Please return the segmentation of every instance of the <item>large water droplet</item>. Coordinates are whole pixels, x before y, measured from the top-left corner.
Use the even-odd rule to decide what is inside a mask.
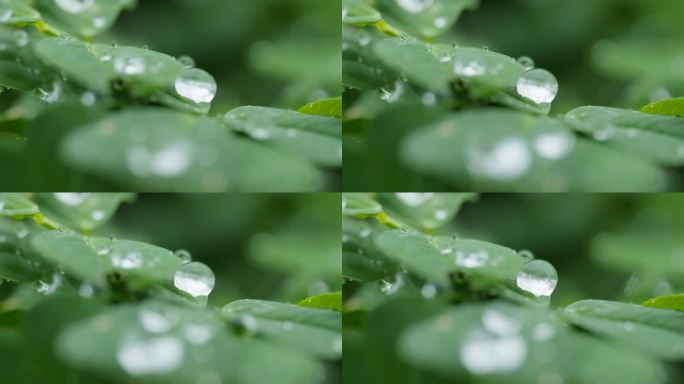
[[[95,0],[55,0],[56,4],[63,10],[69,13],[81,13],[86,11],[91,8],[94,4]]]
[[[191,262],[181,266],[179,270],[176,271],[173,278],[174,286],[178,289],[194,297],[204,297],[209,295],[213,289],[215,284],[215,276],[212,270],[205,264],[198,262]]]
[[[185,351],[183,343],[175,337],[169,336],[147,339],[134,339],[125,341],[117,352],[117,361],[125,371],[132,375],[162,374],[172,372],[178,368],[184,359]]]
[[[527,352],[528,348],[526,343],[519,335],[502,337],[494,336],[482,331],[474,331],[469,333],[461,347],[459,356],[464,367],[474,374],[486,374],[510,372],[514,371],[520,367],[524,362],[527,356]]]
[[[197,68],[190,68],[183,71],[182,75],[175,80],[175,90],[179,95],[196,103],[210,103],[215,97],[217,90],[217,85],[213,77],[205,71]]]
[[[556,287],[558,280],[558,276],[554,266],[544,260],[533,260],[525,264],[517,276],[516,279],[517,286],[521,289],[532,294],[536,297],[547,297],[551,295]]]
[[[555,98],[558,92],[558,82],[553,74],[546,70],[542,69],[532,69],[521,76],[517,83],[517,92],[522,96],[538,104],[547,104],[552,102]]]
[[[509,138],[497,142],[491,149],[485,150],[474,148],[469,152],[468,161],[468,170],[475,176],[482,176],[505,181],[514,180],[522,176],[528,171],[532,164],[532,156],[524,140],[520,138]]]
[[[410,13],[420,13],[424,11],[428,8],[432,6],[434,0],[395,0],[396,2],[401,8]]]
[[[93,195],[90,193],[54,193],[53,196],[60,202],[67,205],[72,206],[77,206],[82,204],[88,200]]]

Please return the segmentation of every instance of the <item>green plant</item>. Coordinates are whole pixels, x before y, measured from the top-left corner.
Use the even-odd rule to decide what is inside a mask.
[[[3,176],[3,187],[14,190],[132,190],[177,191],[303,191],[332,189],[338,184],[341,161],[341,99],[326,98],[303,107],[302,112],[273,108],[246,106],[223,112],[214,110],[208,114],[217,91],[216,81],[208,72],[194,66],[194,61],[185,55],[177,58],[146,48],[96,42],[92,40],[112,27],[120,12],[135,7],[136,0],[41,0],[37,1],[3,0],[0,4],[0,85],[3,90],[0,99],[0,155],[10,173]],[[299,90],[312,88],[317,80],[323,88],[328,71],[316,76]],[[263,66],[271,62],[274,47],[263,49]]]
[[[126,193],[40,193],[30,194],[4,193],[0,196],[0,358],[3,362],[3,383],[186,383],[190,382],[233,383],[335,383],[342,351],[340,302],[342,293],[326,293],[302,299],[299,305],[276,301],[237,299],[215,308],[206,304],[214,286],[230,284],[220,270],[218,279],[206,264],[194,260],[186,250],[171,251],[148,243],[90,234],[102,229],[115,214],[121,203],[134,201],[135,195]],[[304,224],[309,213],[300,211],[299,224],[289,225],[289,231],[257,236],[251,240],[253,257],[260,267],[261,284],[274,286],[265,279],[272,268],[287,276],[286,295],[295,296],[301,291],[292,287],[317,281],[333,288],[339,279],[339,254],[331,250],[323,231],[307,231],[315,236],[304,237],[296,229]],[[318,259],[303,268],[301,255],[309,256],[307,248],[316,248]],[[307,201],[310,205],[339,207],[339,198],[317,203],[313,197]],[[196,210],[204,199],[210,204],[218,200],[213,196],[191,197]],[[213,295],[213,303],[235,295],[224,292]],[[336,259],[337,271],[331,280],[329,269]],[[272,248],[280,246],[279,259],[272,258]],[[239,206],[249,202],[237,196]],[[182,210],[176,201],[174,215]],[[338,248],[338,232],[332,247]],[[290,240],[299,234],[297,245]]]
[[[345,382],[444,383],[672,383],[680,382],[683,357],[684,317],[680,294],[649,299],[642,306],[622,301],[578,300],[586,295],[578,288],[584,284],[594,295],[601,290],[638,302],[653,294],[652,286],[681,287],[681,239],[674,235],[681,227],[682,198],[675,196],[631,196],[531,195],[483,196],[492,206],[477,201],[474,194],[424,193],[351,193],[343,195],[343,309],[344,363],[343,378]],[[570,277],[560,275],[567,304],[556,309],[549,303],[560,278],[551,262],[535,258],[532,252],[460,235],[477,230],[476,220],[483,216],[490,216],[478,224],[501,225],[499,234],[545,246],[550,252],[561,253],[554,260],[565,263]],[[593,259],[606,269],[587,267],[580,253],[586,245],[575,243],[599,227],[584,228],[612,219],[623,229],[595,237],[589,242]],[[453,225],[462,203],[481,208],[471,213],[463,228]],[[615,277],[631,274],[626,289]],[[576,221],[565,207],[579,213]],[[614,211],[616,218],[603,216]],[[640,209],[626,209],[627,204]]]
[[[343,0],[343,50],[345,190],[365,191],[428,190],[491,191],[655,191],[679,188],[677,172],[684,163],[684,121],[681,117],[681,100],[662,100],[639,111],[595,106],[581,106],[558,116],[547,116],[560,87],[555,76],[545,69],[536,68],[532,59],[525,56],[516,59],[486,48],[461,46],[450,32],[462,12],[476,8],[479,0],[435,1],[404,0]],[[641,100],[645,89],[653,90],[657,84],[681,84],[681,74],[673,70],[680,55],[664,47],[671,43],[666,36],[649,40],[624,43],[604,41],[596,45],[594,59],[599,67],[615,75],[648,85],[634,99]],[[567,7],[575,11],[619,8],[619,4],[578,1]],[[555,30],[547,25],[547,31],[527,31],[522,23],[518,27],[530,41],[526,46],[533,50],[541,34]],[[651,2],[634,1],[633,8],[658,8]],[[661,3],[662,10],[675,9],[681,6],[670,1]],[[656,60],[653,45],[663,48],[664,60]],[[566,20],[565,16],[555,14],[559,24]],[[673,27],[668,30],[672,39],[678,29]],[[557,4],[547,6],[556,9],[564,7]]]

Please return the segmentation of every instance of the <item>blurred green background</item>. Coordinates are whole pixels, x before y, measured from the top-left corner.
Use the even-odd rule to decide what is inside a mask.
[[[460,211],[453,228],[462,238],[474,238],[491,241],[518,250],[529,250],[538,258],[548,260],[557,268],[560,282],[552,297],[552,307],[564,306],[578,300],[589,298],[626,301],[638,303],[655,296],[684,291],[684,195],[676,194],[482,194],[478,202],[465,204]]]
[[[140,0],[136,10],[122,13],[112,32],[97,40],[114,40],[118,43],[140,46],[146,45],[150,48],[176,57],[186,55],[194,59],[197,66],[210,72],[218,81],[218,95],[212,106],[212,113],[221,113],[241,105],[259,105],[289,108],[297,108],[313,100],[341,95],[341,59],[340,55],[341,33],[341,2],[337,0]]]
[[[537,66],[550,70],[559,79],[560,89],[552,113],[562,113],[583,105],[600,105],[639,108],[650,101],[684,95],[684,52],[681,46],[684,36],[684,23],[680,22],[684,11],[684,2],[680,0],[513,0],[480,0],[480,7],[474,11],[466,11],[458,21],[455,31],[441,39],[456,41],[461,45],[487,46],[494,51],[503,53],[513,57],[530,56]]]
[[[114,234],[118,238],[143,241],[173,250],[184,249],[190,252],[195,260],[204,262],[211,267],[216,276],[216,286],[209,298],[210,305],[221,306],[234,300],[246,298],[296,302],[310,295],[331,291],[339,291],[341,287],[341,252],[339,244],[341,233],[340,194],[316,194],[140,194],[135,202],[122,205],[110,225],[97,231],[102,235]]]

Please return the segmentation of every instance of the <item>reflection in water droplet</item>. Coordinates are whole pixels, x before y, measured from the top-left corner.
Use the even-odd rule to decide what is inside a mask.
[[[527,56],[522,56],[517,59],[518,63],[522,65],[525,71],[528,71],[533,69],[535,65],[533,59]]]
[[[90,193],[54,193],[53,196],[60,202],[67,205],[73,206],[77,206],[82,204],[88,200],[93,195]]]
[[[177,78],[175,82],[175,90],[179,95],[196,103],[210,103],[215,97],[217,90],[217,85],[213,77],[205,71],[195,68],[185,69],[180,77]]]
[[[124,269],[133,269],[141,267],[143,263],[143,259],[142,255],[138,252],[131,251],[127,251],[123,252],[115,249],[111,256],[112,264],[115,268]]]
[[[499,337],[490,335],[482,331],[474,331],[469,333],[461,347],[459,356],[464,367],[474,374],[486,374],[510,372],[514,371],[520,367],[524,362],[527,356],[527,352],[528,348],[526,342],[519,336],[513,336]]]
[[[434,193],[396,193],[395,196],[405,204],[413,207],[417,207],[423,205],[434,197]]]
[[[534,255],[531,251],[527,250],[521,250],[516,253],[520,256],[527,262],[534,260]]]
[[[181,260],[182,264],[186,264],[192,261],[192,257],[189,251],[188,251],[184,249],[179,249],[174,252],[175,255]]]
[[[555,98],[558,92],[558,82],[553,74],[546,70],[542,69],[532,69],[521,76],[517,83],[517,92],[522,96],[538,104],[547,104],[552,102]]]
[[[528,148],[524,140],[519,138],[509,138],[497,142],[490,150],[484,150],[473,148],[470,150],[468,158],[468,170],[475,176],[482,176],[505,181],[515,180],[523,175],[528,171],[532,164],[532,157]]]
[[[144,60],[140,57],[128,56],[123,56],[119,57],[116,57],[114,61],[114,70],[118,73],[126,75],[136,75],[144,73],[146,68]]]
[[[132,375],[159,374],[172,372],[178,368],[184,359],[185,351],[183,343],[175,337],[168,336],[149,339],[134,339],[125,341],[117,352],[117,360],[121,367],[128,373]]]
[[[476,61],[472,61],[464,62],[459,60],[454,63],[454,74],[464,77],[472,77],[484,75],[486,71],[486,67],[480,63]]]
[[[395,0],[396,2],[401,8],[410,13],[420,13],[424,11],[428,8],[433,5],[433,0]]]
[[[191,262],[181,266],[175,273],[173,278],[174,286],[178,289],[194,297],[204,297],[209,295],[213,289],[215,284],[215,276],[212,270],[204,264],[199,262]]]
[[[516,279],[517,286],[521,289],[532,294],[536,297],[547,297],[551,295],[556,287],[558,280],[558,276],[556,270],[551,264],[544,260],[533,260],[526,264],[525,264],[517,276]]]
[[[486,264],[489,259],[489,253],[485,250],[481,250],[472,252],[464,251],[457,251],[455,258],[455,264],[460,267],[468,269],[481,267]]]

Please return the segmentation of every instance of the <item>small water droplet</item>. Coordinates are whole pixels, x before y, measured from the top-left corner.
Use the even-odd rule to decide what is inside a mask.
[[[144,329],[152,333],[165,333],[172,329],[179,321],[179,316],[174,311],[151,308],[142,308],[138,314],[138,318]]]
[[[479,250],[477,251],[457,251],[455,257],[455,264],[462,268],[468,269],[482,267],[488,262],[489,258],[489,253],[485,250]]]
[[[213,289],[215,284],[215,276],[212,270],[204,264],[199,262],[191,262],[181,266],[176,272],[173,278],[174,286],[178,289],[194,297],[205,297],[209,295]]]
[[[489,149],[483,149],[475,147],[471,148],[468,154],[468,163],[467,165],[469,172],[475,176],[483,176],[499,180],[509,181],[514,180],[524,175],[529,170],[532,165],[532,156],[524,140],[516,137],[500,140]]]
[[[410,13],[414,13],[414,14],[423,12],[433,5],[433,0],[395,0],[396,4],[400,6],[404,10]]]
[[[121,367],[128,373],[135,376],[139,375],[160,374],[173,372],[180,366],[184,358],[185,350],[183,343],[175,337],[169,336],[146,339],[134,338],[124,341],[117,353],[117,360]]]
[[[429,283],[422,286],[421,290],[421,294],[424,298],[429,299],[431,299],[435,297],[437,293],[437,287],[433,284],[429,284]]]
[[[483,312],[482,321],[485,328],[492,334],[500,336],[506,336],[518,334],[521,329],[521,325],[518,321],[499,311],[494,309],[488,309]]]
[[[144,146],[132,146],[127,149],[126,157],[129,170],[134,175],[140,177],[156,176],[166,178],[171,178],[183,175],[190,167],[192,163],[192,152],[190,148],[187,144],[180,142],[172,143],[158,150],[151,150]]]
[[[114,69],[117,73],[125,75],[138,75],[144,73],[146,69],[145,62],[143,58],[134,56],[119,56],[114,59]]]
[[[416,207],[423,205],[434,197],[434,193],[395,193],[396,197],[405,204],[409,206]]]
[[[97,210],[92,211],[90,216],[92,220],[97,221],[101,221],[105,219],[106,217],[106,211],[101,209],[97,209]]]
[[[107,24],[107,19],[104,17],[97,17],[93,19],[93,26],[99,29],[104,28]]]
[[[548,160],[558,160],[564,158],[573,148],[575,144],[575,137],[571,133],[564,131],[560,131],[556,132],[550,132],[542,134],[536,137],[534,143],[534,147],[537,154],[541,157]]]
[[[111,255],[112,264],[115,268],[124,269],[133,269],[141,267],[143,263],[143,259],[142,255],[138,252],[134,251],[123,251],[115,249]]]
[[[544,260],[533,260],[524,265],[517,275],[516,280],[517,286],[521,289],[532,294],[536,297],[547,297],[551,295],[555,289],[558,281],[558,276],[554,266]]]
[[[529,71],[533,69],[535,65],[534,60],[527,56],[522,56],[517,59],[518,63],[522,65],[525,71]]]
[[[95,104],[96,100],[96,96],[93,92],[87,91],[83,93],[82,93],[80,97],[80,101],[83,105],[87,106],[91,106]]]
[[[72,206],[78,206],[84,203],[91,198],[92,194],[90,193],[54,193],[53,196],[60,202],[67,205]]]
[[[437,28],[445,28],[448,24],[448,19],[445,17],[439,17],[434,20],[434,26]]]
[[[184,327],[183,332],[185,339],[191,344],[195,345],[199,345],[204,344],[209,341],[214,334],[213,328],[208,324],[189,324]]]
[[[177,58],[177,61],[187,69],[195,67],[195,62],[193,58],[189,56],[185,55],[184,55]]]
[[[0,3],[0,23],[4,23],[8,22],[11,18],[13,14],[13,10],[8,4]]]
[[[538,104],[549,104],[554,100],[558,92],[558,82],[553,74],[546,70],[537,68],[526,72],[519,78],[517,85],[517,90],[518,94]]]
[[[485,332],[479,331],[470,331],[461,347],[459,355],[464,367],[473,374],[486,374],[510,372],[514,371],[520,367],[526,359],[528,347],[524,339],[519,336],[511,336],[501,337],[490,335]]]
[[[182,264],[186,264],[192,261],[192,257],[189,251],[188,251],[184,249],[179,249],[174,252],[175,255],[181,260]]]
[[[464,77],[472,77],[484,75],[486,71],[486,67],[482,64],[474,60],[465,62],[461,60],[457,60],[454,64],[453,70],[456,75]]]
[[[527,250],[521,250],[516,253],[520,256],[527,262],[534,260],[534,255],[531,251]]]

